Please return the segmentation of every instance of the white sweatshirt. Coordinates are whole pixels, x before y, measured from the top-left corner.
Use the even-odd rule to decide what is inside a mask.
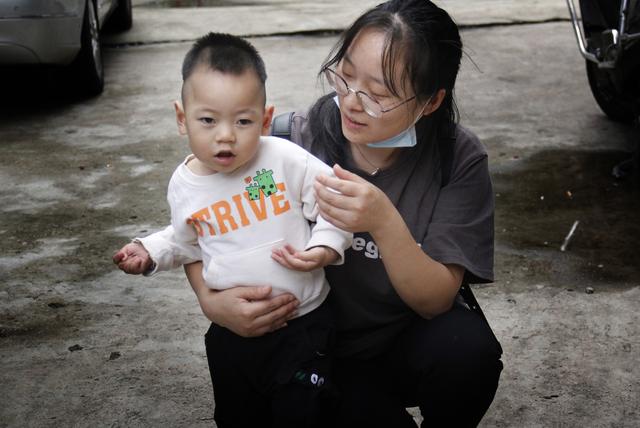
[[[319,174],[334,175],[331,168],[294,143],[275,137],[261,137],[257,153],[253,159],[231,173],[218,173],[206,176],[195,175],[186,165],[192,154],[175,170],[169,184],[167,197],[171,210],[171,227],[144,238],[137,238],[144,246],[157,266],[156,271],[169,269],[202,259],[203,263],[203,276],[207,286],[219,290],[240,286],[271,285],[274,295],[290,292],[301,302],[297,312],[302,315],[320,306],[329,290],[322,268],[309,272],[300,272],[285,268],[271,258],[271,250],[287,243],[298,249],[306,249],[317,246],[328,246],[341,255],[336,264],[344,263],[344,250],[351,245],[352,234],[335,227],[319,216],[313,189],[314,178]]]

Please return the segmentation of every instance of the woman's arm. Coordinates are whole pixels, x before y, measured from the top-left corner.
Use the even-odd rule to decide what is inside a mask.
[[[202,311],[209,320],[232,331],[237,334],[244,337],[251,337],[260,336],[264,334],[286,326],[287,321],[296,315],[296,309],[299,303],[292,294],[284,294],[274,297],[270,297],[271,287],[257,287],[241,286],[219,291],[211,289],[207,287],[202,276],[202,262],[185,265],[185,272],[193,290],[196,295]]]
[[[362,178],[336,165],[334,169],[337,178],[320,176],[315,188],[321,213],[326,219],[338,227],[353,232],[369,231],[378,246],[387,273],[398,294],[408,306],[424,318],[432,318],[450,309],[463,279],[464,268],[457,265],[445,265],[430,258],[416,243],[400,214],[382,191]],[[340,194],[330,191],[327,187],[338,190]]]
[[[465,269],[459,265],[449,264],[443,264],[429,257],[416,243],[399,213],[389,200],[387,210],[379,215],[385,220],[379,227],[372,229],[370,233],[379,249],[384,266],[391,281],[399,295],[412,309],[425,318],[432,318],[449,310],[453,304],[463,279]]]

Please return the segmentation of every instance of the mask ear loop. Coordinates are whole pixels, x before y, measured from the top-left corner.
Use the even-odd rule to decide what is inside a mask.
[[[433,97],[434,96],[431,96],[424,105],[420,112],[414,121],[412,126],[416,126],[415,125],[424,115],[424,111],[426,108],[430,103]],[[431,114],[430,112],[429,114]]]

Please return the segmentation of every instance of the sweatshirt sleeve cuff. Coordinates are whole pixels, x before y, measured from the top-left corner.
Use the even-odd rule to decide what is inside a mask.
[[[137,237],[132,241],[142,245],[148,252],[153,263],[152,269],[148,270],[145,275],[150,276],[162,271],[166,271],[177,268],[185,264],[196,262],[201,260],[201,254],[198,246],[173,242],[165,237],[164,232],[155,233],[145,237]]]
[[[306,250],[314,247],[323,246],[328,247],[334,250],[338,253],[339,257],[335,262],[331,263],[333,265],[340,265],[344,264],[344,253],[346,249],[350,247],[354,234],[339,230],[324,230],[324,231],[313,233],[305,249]]]

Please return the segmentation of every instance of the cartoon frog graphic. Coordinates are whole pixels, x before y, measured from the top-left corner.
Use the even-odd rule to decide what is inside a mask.
[[[278,191],[275,181],[273,177],[273,170],[267,170],[263,168],[262,171],[256,171],[256,176],[252,178],[257,182],[265,196],[270,196]]]
[[[273,171],[264,168],[260,171],[256,171],[256,176],[252,178],[256,182],[245,188],[249,194],[249,200],[256,200],[260,199],[260,191],[267,197],[272,195],[278,192],[277,186],[275,181],[273,177]]]

